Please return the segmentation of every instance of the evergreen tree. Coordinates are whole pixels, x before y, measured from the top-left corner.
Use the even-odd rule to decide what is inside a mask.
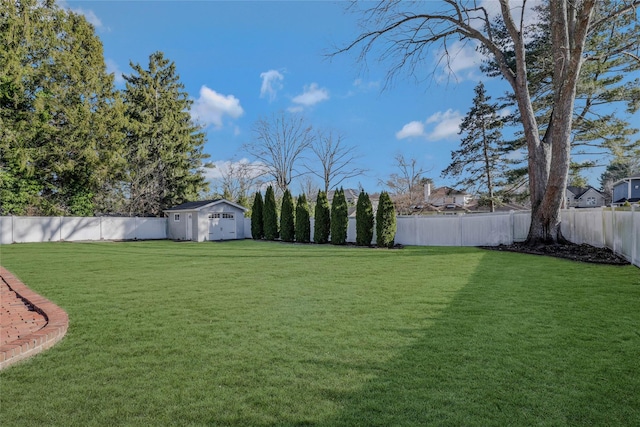
[[[264,238],[267,240],[275,240],[279,238],[278,225],[278,218],[274,191],[272,186],[270,186],[266,189],[263,213]]]
[[[498,105],[490,102],[491,97],[487,96],[484,85],[481,81],[476,87],[472,107],[464,118],[460,126],[459,134],[464,135],[460,144],[460,148],[451,153],[452,162],[442,173],[443,177],[461,178],[453,185],[476,189],[475,193],[486,193],[491,212],[495,212],[496,188],[499,184],[497,179],[504,176],[505,164],[500,160],[504,153],[501,130],[503,123],[498,116]]]
[[[256,192],[253,203],[252,207],[251,218],[251,228],[252,238],[256,240],[264,239],[263,205],[263,201],[262,196],[260,192]]]
[[[132,62],[133,74],[125,77],[126,87],[124,94],[128,121],[127,144],[129,148],[127,155],[128,165],[127,188],[129,196],[129,213],[160,215],[164,209],[183,202],[195,199],[208,188],[202,168],[204,159],[208,157],[203,152],[206,137],[201,128],[192,121],[190,111],[192,103],[180,82],[174,63],[164,57],[163,52],[156,52],[149,56],[148,70]]]
[[[331,243],[335,245],[342,245],[346,244],[348,225],[348,208],[343,188],[338,189],[340,190],[335,191],[331,208],[331,222],[330,226],[331,232]]]
[[[367,193],[361,190],[356,207],[356,244],[359,246],[367,246],[371,245],[374,227],[374,215],[371,201]]]
[[[331,219],[330,216],[330,208],[326,193],[319,191],[317,196],[315,209],[314,238],[315,243],[323,244],[328,243],[329,239]]]
[[[287,189],[284,193],[281,206],[280,227],[280,232],[282,240],[286,242],[293,242],[295,238],[295,211],[293,199],[289,190]]]
[[[383,191],[380,195],[378,209],[376,215],[376,236],[377,246],[391,248],[394,246],[394,240],[396,232],[396,218],[394,205],[388,193]]]
[[[295,222],[295,240],[300,243],[310,243],[310,216],[308,203],[306,197],[306,196],[303,192],[298,198],[296,205]]]
[[[0,214],[63,215],[93,215],[95,211],[102,210],[99,193],[111,187],[122,167],[122,108],[113,85],[113,76],[106,73],[102,45],[93,28],[82,15],[60,8],[52,1],[23,0],[19,2],[9,1],[0,3],[0,153]]]

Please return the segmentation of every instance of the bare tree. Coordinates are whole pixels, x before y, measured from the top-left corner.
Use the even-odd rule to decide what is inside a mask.
[[[270,119],[262,118],[257,121],[253,128],[254,140],[243,147],[245,151],[254,157],[265,166],[267,172],[274,180],[278,188],[284,193],[293,179],[301,175],[296,168],[305,151],[311,147],[315,139],[311,126],[306,123],[302,116],[281,112],[273,115]]]
[[[389,188],[389,192],[392,196],[397,209],[401,213],[406,213],[410,212],[411,207],[420,203],[424,198],[424,188],[425,178],[422,177],[427,171],[420,167],[417,160],[413,158],[406,159],[403,154],[397,154],[394,159],[397,172],[391,174],[387,180],[380,183]]]
[[[319,133],[311,147],[312,150],[320,164],[321,170],[317,170],[306,164],[307,171],[323,180],[325,194],[331,189],[338,187],[344,181],[351,178],[362,175],[366,172],[366,169],[358,167],[355,163],[359,157],[354,146],[346,145],[344,135],[331,131]]]
[[[315,198],[320,188],[311,176],[306,175],[300,179],[300,189],[301,193],[304,193],[307,197],[309,202],[315,201]],[[309,199],[313,196],[313,200]]]
[[[495,21],[482,2],[461,0],[443,0],[437,3],[418,3],[418,7],[425,7],[424,12],[414,12],[407,3],[398,0],[376,2],[374,6],[364,11],[363,32],[351,43],[340,49],[336,53],[359,49],[362,61],[379,45],[382,49],[380,58],[393,60],[389,77],[406,68],[412,74],[422,67],[431,47],[441,47],[444,53],[440,60],[448,64],[450,60],[449,49],[452,42],[476,40],[493,57],[502,75],[512,88],[521,118],[528,152],[528,169],[530,194],[532,209],[530,229],[527,240],[529,244],[564,242],[560,225],[560,212],[570,164],[571,135],[576,88],[582,64],[588,59],[585,53],[585,42],[589,34],[609,19],[626,13],[635,14],[640,0],[617,0],[610,9],[609,15],[597,20],[591,20],[597,0],[549,0],[552,64],[553,62],[551,118],[542,137],[533,106],[528,84],[526,41],[529,35],[525,15],[529,11],[524,0],[513,6],[509,0],[499,0],[500,12],[498,17],[508,32],[509,44],[498,42]]]
[[[232,200],[237,202],[243,200],[248,200],[252,193],[259,190],[264,183],[262,178],[266,173],[266,169],[262,164],[255,162],[249,162],[246,158],[239,161],[232,160],[217,167],[220,177],[214,180],[215,190],[220,194],[224,194]]]

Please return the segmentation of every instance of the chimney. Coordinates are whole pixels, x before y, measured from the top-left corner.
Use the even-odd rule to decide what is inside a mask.
[[[425,202],[428,202],[430,198],[431,192],[431,187],[429,182],[428,182],[424,184],[424,196]]]

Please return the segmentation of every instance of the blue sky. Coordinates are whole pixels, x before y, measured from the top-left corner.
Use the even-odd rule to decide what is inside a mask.
[[[384,90],[386,67],[372,59],[365,68],[357,62],[357,52],[344,54],[329,59],[325,56],[335,45],[342,46],[358,34],[358,15],[346,10],[348,2],[308,1],[68,1],[60,4],[83,14],[93,23],[104,46],[104,53],[109,71],[114,72],[119,86],[124,88],[121,75],[131,73],[130,60],[146,68],[150,53],[161,51],[175,63],[182,82],[194,103],[193,112],[206,124],[207,142],[205,150],[218,165],[251,157],[240,148],[252,139],[252,126],[258,119],[285,110],[303,114],[312,127],[341,133],[348,145],[356,146],[360,156],[357,166],[369,169],[368,174],[343,183],[344,187],[357,188],[360,183],[369,193],[385,189],[378,183],[396,171],[394,157],[398,154],[417,159],[418,163],[439,186],[451,183],[440,178],[440,172],[448,165],[451,151],[458,147],[458,124],[470,107],[474,88],[482,76],[478,70],[479,58],[473,49],[453,49],[457,54],[453,64],[457,74],[449,79],[443,70],[436,70],[435,77],[419,83],[404,75]],[[496,97],[506,90],[505,82],[484,79],[489,93]],[[433,63],[425,63],[425,70],[432,70],[438,54],[433,52]],[[299,192],[299,186],[292,185],[293,193]]]

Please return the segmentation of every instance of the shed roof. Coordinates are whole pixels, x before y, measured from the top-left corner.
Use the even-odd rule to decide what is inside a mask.
[[[187,202],[173,207],[163,211],[168,212],[177,211],[200,210],[203,208],[212,206],[224,203],[232,206],[242,210],[246,212],[248,209],[241,205],[237,204],[225,199],[214,199],[210,200],[207,200],[191,202]]]

